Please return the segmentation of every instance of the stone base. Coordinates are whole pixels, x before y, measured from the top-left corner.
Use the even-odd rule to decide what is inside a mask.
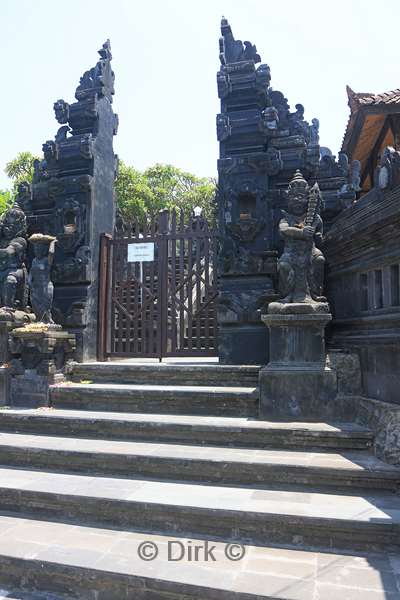
[[[55,383],[61,383],[64,379],[64,368],[67,360],[71,359],[75,348],[75,336],[62,330],[57,326],[53,327],[45,324],[38,323],[13,330],[11,336],[10,350],[12,366],[12,375],[10,383],[10,403],[14,406],[21,406],[36,407],[49,405],[49,386]]]
[[[268,365],[261,370],[259,375],[260,395],[260,418],[266,420],[307,421],[321,421],[333,416],[335,411],[334,400],[337,394],[337,381],[336,372],[325,366],[315,367],[303,365],[297,367],[285,365],[280,367]]]
[[[268,313],[271,314],[328,314],[330,313],[329,305],[325,302],[293,303],[275,302],[271,302],[268,307]]]
[[[277,302],[270,304],[268,314],[262,316],[262,321],[269,328],[270,362],[260,372],[259,378],[260,388],[260,415],[262,419],[313,421],[326,420],[334,411],[330,405],[337,394],[337,379],[336,372],[327,366],[325,348],[325,327],[332,318],[327,303],[310,303],[286,304]]]
[[[262,323],[246,324],[241,323],[235,324],[219,325],[218,334],[218,351],[220,364],[255,364],[259,365],[264,364],[268,361],[268,333]]]

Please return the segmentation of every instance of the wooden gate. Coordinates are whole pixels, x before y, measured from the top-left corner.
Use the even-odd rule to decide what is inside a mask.
[[[121,223],[116,228],[114,237],[104,236],[101,241],[100,259],[99,330],[98,359],[104,360],[110,357],[153,357],[161,359],[168,356],[217,355],[217,330],[215,301],[217,296],[216,267],[215,269],[217,234],[210,229],[205,218],[191,215],[186,218],[184,213],[162,211],[158,217],[150,223],[134,222],[128,226]]]

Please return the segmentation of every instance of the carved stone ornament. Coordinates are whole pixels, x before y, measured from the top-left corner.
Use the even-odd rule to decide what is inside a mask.
[[[232,129],[228,115],[218,114],[216,119],[217,133],[217,137],[218,141],[223,141],[230,137]]]
[[[283,162],[281,156],[281,152],[277,149],[273,147],[269,147],[267,150],[266,155],[267,162],[266,167],[266,171],[268,175],[273,176],[278,174],[283,168]]]
[[[231,28],[226,18],[222,16],[221,25],[221,32],[222,36],[219,41],[220,51],[220,60],[222,65],[244,61],[254,61],[254,63],[262,62],[255,45],[248,41],[243,42],[240,40],[235,40],[233,36]]]
[[[227,229],[237,238],[242,242],[249,242],[255,239],[259,232],[264,228],[265,224],[264,219],[246,218],[247,219],[242,219],[232,224],[227,225]]]
[[[391,189],[400,183],[400,152],[388,145],[384,150],[381,157],[380,163],[378,167],[377,182],[379,189],[383,190],[387,189]]]

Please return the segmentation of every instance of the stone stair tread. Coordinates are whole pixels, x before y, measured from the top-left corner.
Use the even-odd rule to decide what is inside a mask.
[[[66,409],[49,407],[33,408],[7,408],[0,411],[0,428],[2,415],[13,415],[23,418],[41,417],[71,419],[117,421],[127,421],[135,423],[154,423],[180,425],[186,425],[195,428],[206,428],[211,427],[225,429],[229,428],[234,430],[249,429],[280,431],[291,434],[306,432],[310,435],[324,434],[324,436],[335,436],[346,437],[354,435],[363,436],[372,440],[373,432],[369,429],[356,423],[314,422],[267,421],[244,417],[226,417],[218,416],[159,414],[82,410]]]
[[[60,473],[0,467],[0,490],[19,490],[36,493],[55,494],[59,499],[61,496],[84,497],[88,499],[100,498],[105,501],[121,501],[141,504],[180,508],[184,510],[191,508],[215,512],[233,511],[242,514],[251,513],[273,517],[284,516],[330,523],[345,521],[352,524],[373,523],[388,527],[400,525],[400,497],[392,493],[366,493],[355,495],[344,495],[314,492],[306,488],[294,491],[257,489],[158,481],[77,475]]]
[[[57,585],[57,578],[51,578],[52,566],[69,573],[69,582],[74,583],[74,568],[76,581],[90,580],[92,587],[101,574],[112,574],[115,582],[121,581],[131,589],[146,590],[150,597],[163,597],[173,590],[179,596],[190,598],[192,593],[198,598],[239,598],[243,599],[308,600],[312,598],[359,600],[395,600],[400,594],[400,553],[369,553],[321,552],[292,548],[244,546],[245,558],[239,561],[230,561],[226,555],[226,544],[222,542],[208,542],[208,549],[213,549],[206,562],[204,553],[200,552],[198,562],[189,561],[186,554],[184,559],[179,561],[168,560],[168,543],[173,556],[177,557],[178,542],[187,550],[188,541],[177,537],[149,534],[133,531],[125,531],[0,515],[0,569],[3,561],[12,566],[14,561],[27,565],[24,570],[24,586],[35,580],[34,569],[48,575],[49,585]],[[152,561],[141,560],[138,553],[139,547],[145,541],[157,546],[159,555]],[[56,596],[35,591],[30,597],[25,591],[14,595],[14,600],[37,600],[55,600]],[[204,547],[205,541],[191,538],[190,545]],[[13,596],[2,594],[5,599],[12,600]]]
[[[116,366],[130,367],[133,370],[140,368],[149,370],[158,369],[177,369],[181,370],[198,369],[203,370],[204,368],[225,371],[235,371],[240,372],[247,371],[257,373],[263,365],[249,364],[222,364],[216,361],[210,362],[207,358],[203,361],[198,357],[192,363],[189,358],[184,357],[181,362],[177,358],[172,361],[155,362],[154,359],[148,359],[154,362],[137,359],[132,360],[130,359],[123,360],[113,359],[112,362],[80,362],[73,365],[74,369],[92,368],[95,369],[99,367],[106,369],[111,369]]]
[[[258,388],[254,386],[208,386],[186,385],[144,384],[120,383],[122,384],[112,383],[81,383],[68,381],[64,383],[50,386],[51,389],[59,390],[61,389],[66,390],[71,389],[112,392],[116,391],[149,392],[158,392],[162,394],[172,393],[177,394],[183,394],[194,393],[197,395],[222,395],[231,394],[233,399],[237,394],[241,395],[246,394],[253,395],[258,392]]]
[[[47,450],[68,453],[82,453],[125,456],[167,459],[203,461],[225,464],[232,463],[255,464],[288,467],[299,467],[318,470],[331,469],[349,474],[351,471],[366,472],[369,476],[373,473],[380,477],[388,476],[397,479],[400,485],[400,469],[383,462],[368,452],[356,451],[338,452],[310,452],[298,450],[276,450],[231,448],[173,444],[76,438],[44,435],[0,432],[0,463],[1,461],[1,449],[7,447],[23,449],[32,452],[43,451]]]

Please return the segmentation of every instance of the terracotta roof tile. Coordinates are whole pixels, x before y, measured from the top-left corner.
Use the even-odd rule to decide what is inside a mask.
[[[393,104],[400,104],[400,89],[397,89],[379,94],[367,93],[356,93],[352,92],[351,100],[354,100],[359,106],[366,105]],[[349,99],[350,102],[350,96]]]

